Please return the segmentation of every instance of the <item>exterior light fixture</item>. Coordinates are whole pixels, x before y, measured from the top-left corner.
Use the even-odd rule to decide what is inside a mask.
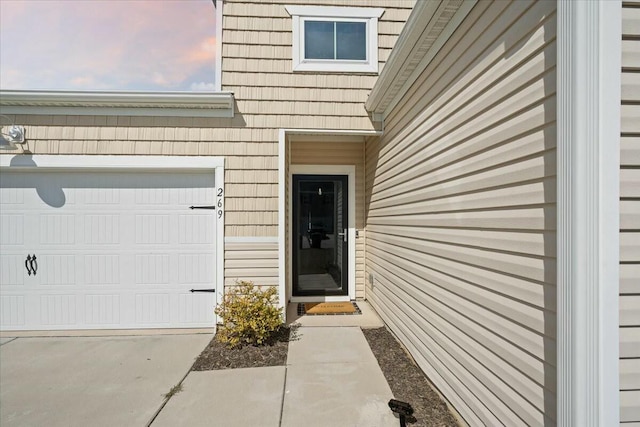
[[[0,115],[1,118],[9,121],[12,123],[9,125],[0,125],[0,150],[12,150],[17,148],[17,144],[25,144],[25,130],[23,126],[15,125],[13,121],[9,117],[4,115]]]

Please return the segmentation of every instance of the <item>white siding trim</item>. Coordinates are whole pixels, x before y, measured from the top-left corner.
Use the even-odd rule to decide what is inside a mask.
[[[286,280],[286,222],[287,208],[288,204],[286,198],[286,155],[287,139],[286,130],[280,128],[279,133],[278,158],[278,268],[279,284],[278,289],[279,303],[279,307],[286,307],[287,301],[287,290],[288,284]],[[286,309],[283,309],[283,318],[286,323]]]
[[[223,53],[222,46],[223,10],[223,6],[224,0],[217,0],[217,4],[215,4],[216,34],[216,48],[215,91],[222,92],[222,51]],[[231,113],[231,117],[233,117],[233,111]],[[230,108],[233,110],[233,104]]]
[[[278,237],[236,237],[233,236],[225,238],[225,243],[278,243]]]
[[[224,158],[221,157],[222,165],[215,167],[216,202],[216,205],[220,199],[223,205],[221,209],[222,214],[219,216],[215,214],[217,228],[216,233],[216,306],[220,305],[223,301],[225,285],[225,273],[224,258],[225,250],[224,246],[225,238],[224,234],[225,226],[225,218],[224,214],[225,210],[225,203],[224,170]],[[218,317],[216,314],[214,318],[218,324]],[[222,197],[218,197],[218,193],[222,195]]]
[[[617,1],[558,1],[558,296],[558,424],[562,426],[610,426],[619,424],[618,322],[619,192],[621,2]]]

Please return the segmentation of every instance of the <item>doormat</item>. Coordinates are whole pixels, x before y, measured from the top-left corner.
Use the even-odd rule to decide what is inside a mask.
[[[362,314],[360,309],[355,302],[325,302],[321,303],[298,303],[297,315],[358,315]]]

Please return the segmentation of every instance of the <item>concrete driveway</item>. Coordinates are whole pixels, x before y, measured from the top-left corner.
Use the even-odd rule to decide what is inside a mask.
[[[61,337],[2,339],[0,347],[0,423],[3,427],[18,426],[146,426],[163,404],[165,394],[185,377],[195,359],[212,338],[212,334],[192,334],[188,335],[120,336],[100,337]]]

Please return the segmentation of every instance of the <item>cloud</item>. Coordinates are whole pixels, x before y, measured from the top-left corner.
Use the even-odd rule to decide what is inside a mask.
[[[191,91],[201,91],[199,92],[214,91],[215,89],[215,84],[212,82],[194,82],[190,84],[189,89]]]
[[[130,90],[189,90],[194,81],[208,82],[215,77],[215,11],[210,0],[144,0],[130,1],[90,0],[28,1],[0,0],[0,87],[4,89],[75,89],[86,90],[97,89]]]
[[[194,49],[189,50],[185,58],[186,63],[210,62],[214,60],[215,56],[216,46],[216,41],[215,37],[209,37],[204,40],[200,42],[198,47]]]

